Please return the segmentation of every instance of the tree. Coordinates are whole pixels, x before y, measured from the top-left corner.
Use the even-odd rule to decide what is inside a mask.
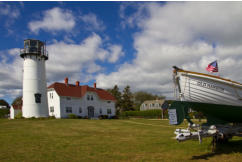
[[[116,101],[115,105],[116,109],[117,115],[120,113],[121,105],[121,101],[122,103],[121,99],[122,95],[120,91],[119,90],[118,86],[116,85],[112,88],[114,89],[109,89],[108,91],[115,97]]]
[[[130,86],[128,85],[124,88],[123,92],[121,106],[121,111],[126,111],[135,110],[134,107],[133,96],[130,90]]]
[[[0,105],[5,106],[8,108],[10,108],[9,103],[8,105],[8,101],[7,103],[4,99],[0,99]]]

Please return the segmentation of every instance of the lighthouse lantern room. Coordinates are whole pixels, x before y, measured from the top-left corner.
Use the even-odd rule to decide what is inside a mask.
[[[27,118],[34,117],[48,117],[48,110],[46,80],[45,61],[48,60],[48,53],[46,50],[46,46],[45,42],[33,39],[26,39],[28,40],[24,40],[24,49],[20,49],[20,57],[24,58],[23,69],[23,104],[22,111],[23,117]]]

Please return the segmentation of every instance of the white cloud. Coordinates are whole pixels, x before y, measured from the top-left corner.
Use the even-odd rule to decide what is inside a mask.
[[[123,53],[122,48],[120,45],[113,45],[109,47],[110,52],[110,56],[109,56],[108,60],[110,63],[114,63],[117,62],[120,57],[124,55],[124,51]]]
[[[146,90],[151,92],[165,95],[169,97],[173,94],[172,69],[173,65],[189,70],[202,72],[206,73],[205,69],[208,64],[216,59],[219,64],[220,75],[230,79],[242,82],[242,76],[240,75],[242,67],[242,49],[241,45],[242,41],[242,35],[241,31],[242,25],[242,2],[169,2],[165,4],[153,3],[143,5],[133,14],[128,17],[124,15],[120,15],[128,21],[124,24],[131,24],[130,27],[138,26],[141,31],[134,34],[134,47],[137,52],[135,59],[130,64],[126,63],[120,66],[118,70],[109,74],[101,74],[97,76],[97,83],[105,88],[110,88],[117,84],[122,88],[129,84],[133,90]],[[144,10],[148,12],[146,17],[139,10]],[[122,11],[124,14],[125,6]],[[230,72],[233,68],[233,73]]]
[[[69,31],[74,28],[75,24],[75,19],[71,11],[62,9],[57,7],[53,8],[44,12],[43,15],[43,19],[41,20],[33,21],[28,24],[29,29],[33,32],[36,33],[38,33],[40,29],[42,29],[48,31],[61,31],[59,30]]]
[[[12,4],[12,6],[7,4],[1,3],[0,4],[0,15],[7,16],[11,18],[14,18],[15,19],[19,17],[20,13],[19,9],[15,8]]]
[[[103,47],[105,43],[99,35],[94,33],[85,39],[79,44],[62,42],[62,41],[59,42],[57,41],[47,46],[47,49],[49,53],[49,59],[46,64],[47,72],[47,77],[50,82],[57,81],[62,81],[64,77],[68,76],[68,77],[77,79],[81,79],[80,82],[85,82],[89,79],[94,79],[93,74],[105,69],[99,65],[98,65],[97,61],[106,62],[110,62],[110,57],[113,57],[113,55],[120,55],[122,50],[121,46],[111,44],[110,46],[113,50],[106,49]],[[118,56],[114,56],[116,57],[111,61],[114,61],[114,59],[118,59]]]
[[[95,14],[91,13],[88,14],[80,16],[80,18],[85,24],[86,29],[91,31],[96,30],[97,30],[101,31],[105,29],[105,27],[102,21],[97,19],[97,16]]]

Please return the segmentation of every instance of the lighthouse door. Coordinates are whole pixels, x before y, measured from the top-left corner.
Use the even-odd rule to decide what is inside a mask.
[[[86,109],[88,109],[88,118],[90,118],[94,117],[94,107],[92,106],[90,106]]]

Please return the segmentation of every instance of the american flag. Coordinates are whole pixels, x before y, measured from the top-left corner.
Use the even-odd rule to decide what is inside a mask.
[[[218,66],[217,61],[215,61],[211,63],[207,66],[206,70],[210,72],[218,72]]]

